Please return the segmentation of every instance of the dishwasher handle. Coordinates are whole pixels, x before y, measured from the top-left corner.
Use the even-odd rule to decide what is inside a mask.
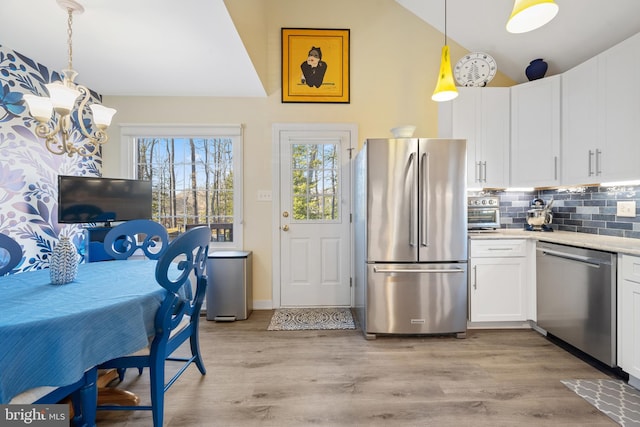
[[[570,253],[553,250],[546,248],[537,248],[537,251],[541,251],[543,255],[548,255],[566,259],[569,260],[580,262],[594,268],[600,268],[601,265],[610,265],[610,263],[605,262],[592,258]]]

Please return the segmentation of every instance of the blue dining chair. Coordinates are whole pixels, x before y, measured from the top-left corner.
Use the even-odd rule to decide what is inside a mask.
[[[152,410],[153,426],[158,427],[163,425],[164,394],[188,367],[193,362],[203,375],[207,374],[200,351],[198,338],[200,313],[206,291],[207,281],[205,270],[211,234],[209,227],[197,227],[185,232],[172,241],[157,263],[155,274],[157,283],[166,289],[167,293],[156,314],[154,322],[155,334],[149,347],[142,352],[114,359],[100,365],[100,369],[115,369],[137,368],[141,374],[144,367],[149,368],[151,405],[126,406],[114,405],[98,405],[98,410]],[[179,371],[165,382],[165,365],[167,361],[181,363]],[[171,355],[185,342],[189,341],[191,355],[187,357],[175,357]],[[195,294],[191,289],[190,273],[195,277],[196,285]]]
[[[116,226],[106,234],[103,242],[105,253],[113,259],[122,260],[127,259],[133,255],[138,249],[142,250],[146,257],[157,260],[167,249],[169,245],[169,237],[166,228],[162,225],[154,221],[147,219],[138,219],[125,222]],[[125,368],[117,369],[117,375],[121,381],[124,377],[126,372]],[[102,392],[102,388],[100,388],[99,398],[101,402],[107,395]],[[108,400],[104,400],[104,404],[108,404]],[[102,376],[106,373],[101,371]],[[143,235],[144,239],[140,241]]]
[[[97,370],[95,367],[86,371],[81,379],[72,384],[60,387],[43,386],[27,390],[12,398],[9,404],[58,404],[70,396],[73,407],[73,416],[71,420],[71,425],[79,427],[96,427],[96,408],[97,390],[96,386],[97,374]]]
[[[120,260],[127,259],[140,248],[149,259],[159,259],[169,244],[169,237],[166,228],[162,225],[154,221],[146,219],[138,219],[125,222],[115,227],[107,233],[104,239],[104,248],[106,253],[113,258]],[[142,234],[145,236],[141,243],[138,240]]]
[[[0,232],[0,276],[5,275],[16,267],[20,262],[23,256],[23,252],[21,246],[12,238]]]

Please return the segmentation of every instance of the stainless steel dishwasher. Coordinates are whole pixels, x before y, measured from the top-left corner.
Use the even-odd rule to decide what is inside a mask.
[[[566,342],[610,367],[616,367],[616,254],[595,250],[538,241],[536,258],[537,286],[537,325],[548,333]]]

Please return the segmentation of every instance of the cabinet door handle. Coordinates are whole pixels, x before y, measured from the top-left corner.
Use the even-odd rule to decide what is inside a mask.
[[[482,180],[485,184],[487,180],[487,170],[486,161],[484,161],[483,164],[483,176]]]
[[[481,166],[481,162],[475,162],[475,174],[474,179],[475,177],[475,182],[481,182],[481,174],[480,170]]]
[[[473,267],[474,273],[474,284],[473,286],[474,290],[477,289],[477,266],[475,266]]]
[[[558,156],[554,156],[554,180],[558,180]]]
[[[592,150],[589,150],[588,153],[588,176],[592,176],[593,174],[592,163],[592,159],[594,154]]]
[[[600,160],[602,152],[601,150],[597,149],[596,150],[596,175],[601,175],[601,169]]]

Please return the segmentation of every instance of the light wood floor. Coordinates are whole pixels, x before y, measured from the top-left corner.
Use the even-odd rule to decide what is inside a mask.
[[[201,344],[207,370],[207,376],[201,376],[194,366],[189,368],[166,394],[165,426],[444,426],[611,426],[616,424],[563,385],[560,380],[611,377],[552,343],[533,330],[469,330],[466,340],[453,337],[381,337],[367,342],[359,331],[266,331],[272,311],[254,311],[248,320],[220,324],[202,319]],[[151,414],[147,411],[130,412],[98,412],[98,426],[151,426]],[[143,403],[148,402],[148,373],[138,376],[136,370],[129,370],[123,386],[140,395]]]

